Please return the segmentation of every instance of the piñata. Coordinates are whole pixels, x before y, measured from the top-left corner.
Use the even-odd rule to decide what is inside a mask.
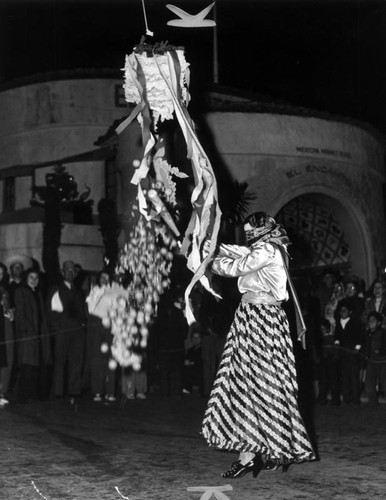
[[[183,47],[177,47],[162,43],[152,45],[147,43],[141,42],[126,59],[124,70],[125,78],[124,89],[126,101],[136,105],[132,113],[117,129],[118,134],[135,119],[141,124],[144,151],[130,182],[137,185],[137,207],[140,215],[137,222],[142,240],[134,239],[142,242],[140,246],[128,243],[123,251],[120,261],[121,271],[137,269],[135,259],[141,260],[141,253],[148,253],[152,244],[146,235],[151,230],[153,222],[162,220],[168,227],[174,239],[180,237],[179,231],[166,205],[174,206],[176,202],[176,183],[172,177],[183,177],[187,175],[168,164],[162,139],[157,135],[157,127],[160,122],[176,118],[186,143],[186,154],[191,163],[194,186],[191,196],[191,205],[192,211],[189,222],[180,243],[181,252],[187,257],[187,266],[194,273],[185,293],[186,314],[189,324],[194,321],[189,299],[190,291],[199,280],[205,288],[215,294],[205,273],[206,268],[213,254],[215,248],[220,224],[221,212],[219,206],[216,180],[210,161],[201,145],[196,133],[194,124],[187,110],[190,99],[189,88],[190,72]],[[123,343],[129,351],[134,341],[144,347],[147,335],[138,336],[138,331],[146,327],[135,324],[128,335],[129,341]],[[134,281],[133,287],[146,289],[152,277],[143,265],[145,272],[141,280]],[[171,264],[170,257],[174,248],[169,248],[165,253],[155,244],[155,250],[158,256]],[[204,259],[200,256],[203,242],[210,236],[210,250]],[[143,181],[147,178],[146,185],[149,186],[149,170],[155,173],[155,181],[148,190],[143,187]],[[163,284],[156,293],[157,297],[170,284],[164,275]],[[130,305],[126,303],[126,319],[133,316]],[[120,357],[130,359],[131,352]],[[135,358],[133,362],[137,367],[139,359]],[[155,308],[153,303],[151,314],[154,314]],[[168,263],[164,270],[171,270]],[[158,242],[162,239],[164,245],[166,240],[158,237]],[[144,305],[137,304],[136,310]],[[145,315],[145,323],[149,317]]]

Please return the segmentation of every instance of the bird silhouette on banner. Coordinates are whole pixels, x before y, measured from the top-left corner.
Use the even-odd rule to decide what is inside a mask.
[[[216,25],[216,23],[214,20],[206,19],[205,18],[210,11],[214,7],[214,2],[208,6],[195,15],[190,14],[178,7],[167,3],[166,7],[180,17],[180,19],[174,19],[167,22],[167,25],[178,27],[189,28],[212,27]]]

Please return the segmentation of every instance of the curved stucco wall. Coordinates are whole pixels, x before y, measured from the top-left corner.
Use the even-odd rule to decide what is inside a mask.
[[[0,108],[2,112],[0,116],[0,169],[17,165],[25,165],[56,160],[95,149],[94,143],[99,136],[104,134],[114,121],[127,114],[127,107],[117,106],[116,92],[122,85],[122,81],[114,79],[84,79],[80,80],[64,80],[39,83],[23,86],[0,92]],[[81,192],[88,185],[91,189],[91,197],[97,203],[104,194],[103,162],[91,162],[73,163],[66,166],[67,170],[74,175]],[[17,208],[29,207],[30,191],[24,183],[22,189],[18,189]],[[52,171],[52,168],[36,170],[36,183],[44,186],[44,176],[47,171]]]
[[[256,113],[236,113],[217,112],[206,115],[207,123],[213,135],[213,140],[224,167],[234,179],[248,182],[250,190],[256,194],[255,206],[251,210],[263,210],[275,214],[289,201],[303,194],[322,194],[335,208],[340,207],[340,216],[352,250],[353,270],[368,281],[374,278],[377,267],[386,255],[385,216],[383,207],[384,153],[382,143],[374,136],[362,128],[352,125],[318,118]]]
[[[127,114],[127,108],[121,100],[117,101],[117,92],[122,86],[122,80],[104,78],[98,79],[88,79],[51,81],[21,86],[0,92],[0,169],[20,165],[26,165],[57,160],[96,149],[94,143],[98,137],[105,134],[114,121]],[[102,266],[103,244],[98,226],[88,226],[64,224],[61,247],[59,252],[61,260],[73,259],[86,269],[97,270]],[[4,224],[0,229],[0,260],[4,260],[13,251],[28,254],[41,262],[42,228],[41,223]],[[80,192],[84,192],[87,186],[91,188],[90,199],[94,199],[94,213],[97,209],[97,203],[104,195],[104,161],[91,161],[65,164],[66,170],[75,177]],[[15,209],[30,207],[32,176],[16,177],[15,186],[16,195]],[[52,167],[36,169],[36,185],[45,185],[45,174],[52,171]],[[0,203],[2,207],[3,189],[0,185]]]

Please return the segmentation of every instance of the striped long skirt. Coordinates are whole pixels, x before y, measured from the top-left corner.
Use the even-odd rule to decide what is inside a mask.
[[[202,433],[210,446],[230,451],[251,452],[262,455],[278,464],[311,460],[315,458],[313,449],[298,410],[297,399],[298,390],[292,344],[286,314],[280,306],[272,305],[257,305],[241,302],[236,312],[232,326],[228,335],[218,372],[209,400],[203,423]]]

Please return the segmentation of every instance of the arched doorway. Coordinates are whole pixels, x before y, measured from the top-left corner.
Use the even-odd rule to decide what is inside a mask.
[[[375,276],[375,272],[368,234],[362,214],[347,200],[340,200],[330,195],[315,192],[300,195],[286,202],[276,214],[276,218],[288,231],[293,242],[290,252],[293,259],[291,265],[292,271],[295,275],[318,274],[326,268],[333,268],[342,276],[355,275],[364,280],[368,285]]]

